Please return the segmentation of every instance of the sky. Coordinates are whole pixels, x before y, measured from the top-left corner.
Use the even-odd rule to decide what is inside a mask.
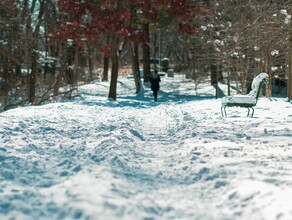
[[[227,108],[228,117],[223,118],[220,113],[221,99],[214,99],[214,89],[209,82],[201,83],[196,91],[194,82],[187,80],[183,75],[176,75],[172,78],[166,76],[161,78],[161,89],[158,94],[158,102],[154,102],[149,85],[145,85],[145,96],[135,96],[134,80],[124,77],[119,79],[117,101],[107,101],[109,83],[96,81],[91,84],[80,86],[78,90],[79,96],[70,101],[61,101],[40,106],[21,107],[0,113],[0,220],[59,219],[84,219],[88,220],[105,219],[164,219],[185,219],[224,220],[249,219],[280,220],[292,219],[292,135],[291,131],[292,113],[292,105],[283,98],[260,97],[253,118],[246,117],[247,110],[243,108]],[[220,88],[224,94],[227,90],[225,84],[219,84]]]

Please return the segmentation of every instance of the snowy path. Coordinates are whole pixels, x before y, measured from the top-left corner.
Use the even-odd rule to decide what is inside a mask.
[[[174,81],[169,81],[167,91],[166,84],[162,85],[161,102],[155,103],[150,101],[151,94],[147,93],[144,100],[138,101],[125,96],[117,103],[96,100],[94,88],[100,84],[84,88],[88,93],[84,99],[71,103],[59,103],[42,106],[17,109],[0,114],[0,219],[119,219],[235,219],[292,219],[292,135],[291,131],[292,113],[292,105],[281,100],[273,101],[264,98],[259,101],[254,118],[245,118],[241,109],[230,110],[231,118],[220,118],[220,100],[187,96],[190,84],[186,83],[185,88],[176,89],[176,94],[170,93],[172,88],[178,88]],[[125,83],[121,84],[125,90],[129,89]],[[178,96],[186,99],[175,100]]]

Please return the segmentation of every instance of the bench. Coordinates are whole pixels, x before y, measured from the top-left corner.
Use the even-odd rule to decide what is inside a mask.
[[[229,107],[238,107],[247,108],[248,110],[247,117],[253,117],[254,111],[253,107],[256,106],[258,98],[260,94],[261,89],[264,84],[268,82],[269,77],[267,73],[261,73],[255,77],[252,82],[252,89],[249,94],[245,95],[226,96],[222,98],[221,103],[222,103],[221,110],[222,117],[227,117],[226,108]]]

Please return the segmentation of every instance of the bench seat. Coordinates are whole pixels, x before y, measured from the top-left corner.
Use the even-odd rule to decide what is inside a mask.
[[[255,105],[257,101],[255,97],[254,96],[246,95],[236,95],[232,96],[227,96],[222,98],[222,105],[230,105],[228,106],[235,105],[245,104],[250,105]]]
[[[263,85],[263,84],[267,83],[268,79],[269,78],[267,73],[260,73],[260,74],[256,76],[253,80],[252,84],[252,88],[251,92],[247,95],[242,95],[226,96],[221,99],[221,105],[222,103],[221,109],[221,113],[223,117],[227,117],[226,108],[229,107],[243,107],[248,108],[247,118],[248,117],[253,117],[254,111],[253,107],[256,106],[257,102],[260,92],[260,90]]]

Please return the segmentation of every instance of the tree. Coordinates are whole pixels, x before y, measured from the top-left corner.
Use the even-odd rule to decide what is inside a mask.
[[[287,46],[287,38],[288,26],[284,22],[285,18],[284,11],[289,9],[289,1],[251,1],[247,0],[243,1],[223,1],[211,0],[209,5],[213,11],[213,16],[209,17],[205,20],[202,19],[201,24],[203,31],[200,32],[200,43],[196,42],[196,47],[202,48],[199,55],[194,52],[193,56],[202,57],[207,61],[212,56],[217,63],[223,66],[224,71],[230,73],[230,78],[236,81],[238,92],[247,93],[252,78],[258,73],[262,71],[267,72],[270,77],[270,82],[267,87],[267,95],[272,95],[272,83],[276,78],[285,80],[284,76],[287,69],[287,59],[284,58],[288,55]]]
[[[27,24],[26,22],[27,30],[27,35],[31,40],[30,50],[31,58],[31,65],[30,80],[29,101],[32,104],[36,103],[35,102],[36,90],[36,79],[38,71],[38,52],[39,34],[42,20],[44,13],[44,1],[39,0],[38,2],[39,4],[39,8],[37,16],[37,20],[34,27],[32,25],[32,13],[28,13],[27,16]],[[35,11],[37,0],[32,1],[30,10],[29,10],[28,5],[29,4],[27,0],[24,1],[24,6],[27,10],[31,11]]]
[[[147,42],[148,38],[147,27],[148,23],[155,23],[159,27],[165,26],[170,24],[177,26],[177,30],[182,33],[186,33],[191,34],[195,32],[196,28],[193,24],[193,19],[195,14],[204,14],[203,7],[196,6],[192,1],[182,0],[173,0],[169,1],[157,0],[150,0],[144,1],[136,0],[120,1],[122,0],[110,1],[102,0],[98,1],[86,0],[82,1],[72,0],[59,0],[58,3],[61,9],[71,17],[70,25],[64,23],[59,30],[54,32],[59,34],[54,37],[65,37],[73,39],[77,44],[83,39],[94,42],[100,42],[100,36],[108,35],[111,39],[110,45],[106,45],[100,49],[110,48],[109,52],[112,63],[110,88],[109,95],[109,99],[116,100],[116,87],[118,72],[119,55],[126,42],[138,42],[140,43]],[[139,22],[132,22],[132,18],[133,12],[133,8],[142,15]],[[139,27],[138,24],[144,24],[143,28]],[[146,58],[144,65],[149,65]],[[145,52],[144,55],[149,55],[149,52]],[[139,32],[136,30],[145,30],[144,31]],[[148,72],[150,68],[145,67]],[[144,49],[148,49],[144,44]],[[147,79],[147,71],[146,73],[146,81]]]
[[[9,1],[1,1],[0,4],[0,79],[1,84],[0,91],[1,102],[4,106],[10,103],[8,97],[9,91],[13,88],[14,80],[13,80],[16,67],[20,65],[21,61],[16,48],[21,45],[17,40],[17,35],[21,39],[19,32],[17,22],[11,19],[16,16],[17,12],[16,6]]]

